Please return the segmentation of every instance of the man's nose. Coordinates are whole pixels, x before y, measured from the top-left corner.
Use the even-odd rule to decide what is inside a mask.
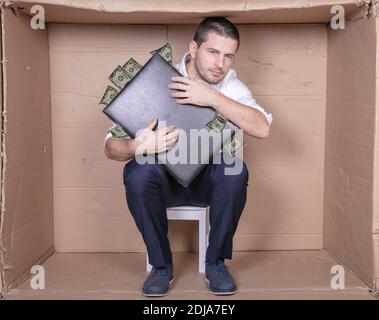
[[[217,59],[216,60],[215,65],[216,63],[217,68],[223,70],[224,60],[223,56],[219,55]]]

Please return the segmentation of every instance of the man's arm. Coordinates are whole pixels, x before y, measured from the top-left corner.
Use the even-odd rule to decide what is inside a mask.
[[[118,161],[127,161],[137,155],[145,154],[153,154],[162,152],[167,150],[174,146],[174,145],[178,140],[179,136],[179,132],[175,129],[175,125],[171,125],[167,127],[162,128],[157,131],[153,131],[158,122],[157,118],[154,118],[147,127],[140,131],[134,139],[126,139],[108,138],[105,143],[104,152],[107,158]]]
[[[264,138],[268,137],[270,129],[270,125],[267,120],[265,116],[258,110],[242,104],[227,97],[220,92],[214,91],[215,97],[212,102],[211,107],[225,116],[229,120],[234,123],[239,127],[244,130],[245,134],[259,138]]]
[[[209,106],[224,115],[226,118],[234,123],[249,135],[259,138],[266,138],[269,134],[270,128],[270,124],[263,113],[256,109],[243,104],[231,99],[220,92],[213,90],[209,84],[202,80],[195,79],[197,80],[175,76],[171,79],[175,82],[168,85],[168,87],[175,90],[170,95],[175,98],[177,103],[182,104],[194,104],[200,106]],[[235,86],[231,90],[233,91],[242,89],[242,96],[240,92],[238,101],[245,101],[239,99],[245,99],[253,101],[249,90],[240,83],[239,88]]]
[[[135,156],[136,150],[136,143],[134,139],[122,139],[108,138],[106,141],[104,151],[107,158],[118,161],[127,161]]]

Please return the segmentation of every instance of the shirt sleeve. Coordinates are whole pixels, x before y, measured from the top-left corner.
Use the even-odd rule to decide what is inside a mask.
[[[117,126],[114,122],[113,122],[112,122],[113,124],[107,131],[104,141],[104,146],[105,144],[107,139],[111,137],[112,137],[112,133],[109,131]]]
[[[232,99],[242,104],[246,105],[250,107],[258,110],[264,114],[269,124],[270,126],[273,120],[272,113],[267,113],[264,108],[259,105],[254,98],[249,88],[241,81],[237,78],[235,78],[230,82],[229,91],[232,93],[228,96]]]

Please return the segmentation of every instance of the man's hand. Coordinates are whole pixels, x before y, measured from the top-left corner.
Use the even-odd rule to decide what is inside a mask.
[[[140,132],[135,138],[136,150],[135,155],[145,154],[153,154],[162,152],[167,150],[171,148],[177,141],[179,137],[179,133],[175,130],[175,125],[171,125],[167,127],[162,128],[157,131],[153,131],[153,130],[157,124],[157,120],[155,117],[150,124]]]
[[[176,98],[176,102],[180,104],[191,104],[208,107],[214,105],[216,99],[217,93],[208,83],[202,80],[196,79],[190,79],[185,77],[175,76],[171,79],[176,82],[168,84],[169,89],[174,89],[171,95],[174,98]],[[175,91],[179,89],[181,91]]]

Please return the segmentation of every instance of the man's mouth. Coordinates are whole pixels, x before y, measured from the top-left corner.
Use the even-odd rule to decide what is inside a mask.
[[[216,76],[221,76],[223,73],[218,72],[214,71],[211,70],[212,74]]]

